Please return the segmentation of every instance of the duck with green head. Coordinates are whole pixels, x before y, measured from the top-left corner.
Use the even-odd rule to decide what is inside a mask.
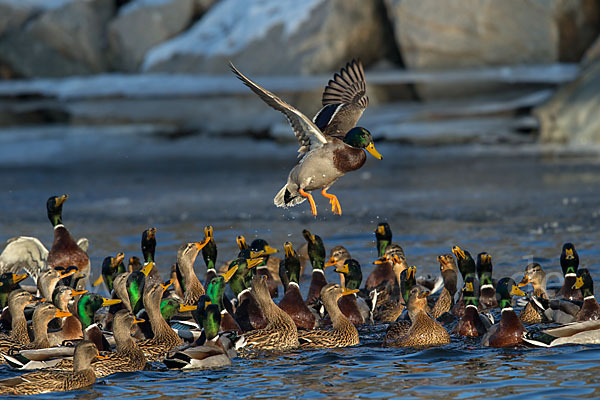
[[[123,262],[124,258],[124,253],[118,253],[116,257],[108,256],[103,260],[101,272],[101,276],[93,282],[92,286],[94,287],[98,286],[103,282],[104,282],[109,293],[112,293],[114,286],[114,280],[116,276],[122,273],[126,272],[126,268]]]
[[[479,280],[479,305],[480,309],[489,309],[498,307],[498,303],[495,294],[495,289],[492,277],[493,266],[492,265],[492,256],[486,252],[483,252],[479,254],[478,253],[476,267]]]
[[[211,280],[217,276],[216,266],[217,252],[217,247],[215,241],[214,242],[213,227],[211,226],[205,226],[204,229],[205,239],[202,241],[206,243],[202,249],[202,256],[207,268],[205,283],[208,284]]]
[[[482,338],[482,345],[493,347],[510,347],[523,343],[523,335],[526,331],[512,307],[512,299],[513,295],[522,296],[526,295],[517,285],[513,279],[506,277],[498,281],[496,288],[496,295],[498,299],[498,303],[501,310],[501,318],[499,322],[488,329],[487,333]]]
[[[268,278],[267,282],[269,287],[269,291],[272,298],[278,298],[278,283],[269,269],[268,262],[271,255],[276,253],[279,251],[272,247],[263,239],[258,238],[258,239],[253,240],[249,247],[251,252],[251,258],[262,257],[262,262],[256,266],[255,273],[259,275],[264,275]]]
[[[476,264],[470,253],[466,250],[462,250],[459,246],[453,246],[452,251],[457,260],[458,268],[462,276],[463,282],[465,282],[468,277],[473,277],[473,281],[475,285],[476,292],[475,295],[479,296],[478,290],[479,286],[477,281],[476,268]],[[452,313],[459,318],[463,316],[465,307],[461,291],[460,297],[452,309]]]
[[[326,253],[323,242],[320,236],[312,234],[309,230],[304,229],[302,234],[307,243],[307,251],[312,267],[312,272],[311,281],[306,299],[306,303],[308,306],[315,304],[320,297],[320,293],[322,289],[327,283],[324,272]]]
[[[270,106],[286,115],[300,144],[299,151],[302,157],[296,166],[290,171],[287,182],[274,198],[274,204],[278,207],[290,207],[299,204],[308,198],[312,214],[317,215],[316,205],[310,191],[321,190],[321,194],[330,200],[332,212],[341,216],[341,206],[336,196],[326,192],[330,187],[346,173],[357,170],[363,166],[366,160],[364,149],[378,159],[384,158],[375,149],[371,133],[363,127],[354,127],[368,103],[364,81],[364,72],[360,61],[352,61],[329,83],[336,89],[325,89],[324,102],[335,101],[340,110],[351,105],[356,106],[357,113],[347,114],[348,121],[342,125],[346,131],[340,133],[338,127],[334,130],[326,129],[335,117],[335,109],[327,108],[334,113],[319,113],[314,122],[299,111],[248,78],[230,64],[231,69],[240,80]],[[337,76],[348,78],[337,81]],[[338,119],[346,114],[338,114]]]
[[[58,266],[66,267],[73,266],[77,267],[78,271],[74,277],[75,280],[80,277],[89,277],[90,271],[90,260],[87,254],[78,245],[73,239],[68,231],[65,227],[62,221],[62,208],[64,203],[68,198],[67,194],[60,196],[51,196],[47,201],[47,215],[54,228],[54,240],[47,257],[47,263],[49,268],[54,268]],[[79,290],[85,289],[86,279],[81,282],[82,287],[75,288]]]
[[[557,294],[556,297],[572,301],[572,300],[581,301],[584,299],[580,290],[574,288],[575,283],[576,281],[579,264],[579,257],[577,251],[572,243],[565,243],[562,248],[560,259],[560,263],[564,278],[564,283],[560,290]]]
[[[589,271],[587,268],[582,268],[577,271],[577,277],[574,285],[574,289],[579,289],[582,293],[584,300],[581,308],[576,317],[577,322],[593,320],[597,320],[600,319],[600,306],[594,295],[593,288],[593,280]]]
[[[357,291],[339,298],[338,303],[339,308],[343,314],[347,317],[350,322],[356,326],[364,324],[369,318],[369,308],[364,301],[356,295]],[[343,287],[349,290],[359,289],[362,279],[362,269],[360,263],[354,259],[347,259],[341,267],[336,268],[335,271],[343,275],[344,277],[344,285]]]
[[[214,277],[209,283],[207,287],[207,294],[209,297],[211,302],[218,307],[220,315],[220,331],[234,331],[241,335],[242,334],[242,330],[237,322],[228,311],[224,304],[224,301],[226,285],[236,273],[239,267],[236,263],[225,273]]]
[[[237,270],[231,278],[229,282],[230,287],[236,296],[237,300],[236,309],[234,314],[234,318],[238,323],[241,329],[245,332],[265,328],[268,322],[263,315],[259,306],[254,297],[250,293],[250,286],[253,278],[252,269],[261,262],[260,258],[252,259],[241,257],[231,263],[229,269],[237,265]]]
[[[109,350],[110,347],[100,329],[96,324],[95,317],[97,312],[103,307],[108,307],[112,305],[120,303],[121,299],[111,299],[105,298],[97,294],[88,292],[80,296],[76,303],[75,313],[81,324],[83,330],[82,335],[85,339],[93,341],[101,351]]]
[[[314,328],[316,318],[306,305],[302,297],[299,287],[300,263],[298,256],[294,250],[291,242],[284,242],[285,258],[282,262],[288,283],[283,297],[278,304],[281,309],[291,316],[298,329],[304,329],[309,330]]]
[[[157,244],[156,239],[157,228],[153,227],[147,229],[142,233],[141,242],[141,249],[144,261],[143,265],[139,269],[143,268],[145,266],[149,263],[156,263],[155,257],[156,245]],[[160,274],[157,267],[153,269],[151,269],[149,275],[151,279],[157,282],[161,280]]]
[[[379,223],[375,231],[375,233],[377,244],[377,252],[379,258],[383,257],[387,248],[392,242],[392,232],[390,227],[387,222]]]
[[[468,277],[464,284],[462,291],[463,297],[465,304],[465,311],[463,316],[453,330],[452,333],[457,335],[473,337],[482,336],[488,330],[480,318],[478,310],[478,299],[474,294],[474,283],[472,277]]]
[[[150,262],[143,267],[141,271],[135,271],[127,275],[123,275],[124,285],[126,289],[126,293],[131,309],[134,314],[137,314],[144,306],[142,299],[143,297],[144,291],[150,271],[154,268],[154,263]],[[120,299],[126,294],[122,293],[121,294],[123,283],[120,279],[115,281],[115,292]],[[120,274],[117,278],[121,277]]]
[[[12,273],[2,273],[0,276],[0,309],[4,309],[8,304],[9,295],[15,290],[20,289],[19,283],[24,280],[28,277],[28,273],[18,274]]]

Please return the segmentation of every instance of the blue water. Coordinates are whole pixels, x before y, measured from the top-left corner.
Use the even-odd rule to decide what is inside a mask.
[[[493,256],[495,278],[510,276],[520,280],[525,266],[531,259],[541,263],[550,277],[549,284],[561,284],[558,257],[563,242],[575,242],[583,266],[600,277],[600,251],[597,226],[600,221],[600,164],[596,155],[554,153],[535,147],[456,147],[418,148],[389,144],[377,144],[384,161],[370,159],[362,170],[341,179],[329,191],[339,196],[344,215],[332,216],[326,200],[316,196],[319,217],[310,216],[307,203],[287,211],[273,207],[272,198],[283,184],[295,157],[295,146],[237,139],[223,140],[192,137],[174,141],[152,138],[121,138],[118,145],[105,139],[85,138],[76,144],[17,163],[1,161],[15,149],[5,144],[0,150],[0,185],[4,190],[0,202],[0,243],[15,235],[37,236],[49,247],[52,241],[52,231],[43,207],[49,195],[67,193],[71,196],[64,208],[64,222],[75,237],[89,237],[93,279],[99,274],[101,259],[123,250],[127,256],[139,255],[140,232],[151,226],[158,227],[157,263],[164,277],[175,259],[176,248],[183,242],[201,240],[203,226],[213,224],[222,263],[236,255],[235,235],[243,234],[250,240],[261,236],[281,250],[283,241],[291,240],[297,248],[304,242],[300,233],[304,227],[322,236],[328,249],[342,243],[361,264],[365,280],[375,257],[373,229],[380,220],[390,222],[396,243],[403,245],[409,263],[418,266],[418,274],[437,274],[440,268],[435,258],[457,244],[475,254],[485,250]],[[598,398],[600,352],[598,346],[570,346],[552,349],[517,348],[504,350],[481,348],[477,341],[454,337],[451,345],[427,350],[380,348],[385,325],[361,329],[361,345],[354,348],[274,354],[256,359],[235,359],[231,367],[211,371],[183,372],[156,370],[116,375],[101,380],[89,390],[35,398],[244,398],[460,398],[511,398],[525,394],[528,399]],[[200,258],[195,267],[201,277],[205,272]],[[17,374],[0,366],[2,377]],[[337,280],[336,274],[328,270],[327,280]],[[307,290],[308,274],[300,287]],[[36,142],[25,144],[35,152]]]

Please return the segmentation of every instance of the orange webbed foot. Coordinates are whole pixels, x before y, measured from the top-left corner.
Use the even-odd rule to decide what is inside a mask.
[[[307,198],[309,202],[311,207],[311,211],[313,216],[317,216],[317,210],[316,205],[313,198],[311,194],[306,192],[302,189],[299,189],[299,192],[302,196]]]
[[[334,214],[342,215],[341,205],[340,205],[339,201],[335,195],[326,192],[326,191],[325,187],[321,192],[322,195],[330,200],[331,207]]]

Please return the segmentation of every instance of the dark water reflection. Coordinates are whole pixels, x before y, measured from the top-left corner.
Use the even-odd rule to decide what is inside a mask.
[[[239,140],[218,140],[195,137],[174,141],[136,137],[67,139],[58,146],[36,152],[37,141],[5,141],[0,149],[0,183],[4,193],[0,200],[0,242],[16,235],[36,236],[49,246],[53,236],[43,208],[48,195],[66,192],[71,196],[64,209],[64,221],[75,237],[89,237],[94,278],[99,272],[101,259],[122,250],[128,255],[139,255],[139,234],[149,226],[158,226],[157,262],[164,276],[174,260],[177,247],[183,242],[202,239],[204,225],[213,224],[221,261],[236,254],[234,236],[263,237],[279,249],[287,239],[300,246],[304,227],[322,236],[328,248],[343,243],[362,264],[365,278],[371,269],[374,252],[373,229],[380,220],[390,221],[396,242],[404,247],[410,264],[418,265],[419,273],[439,273],[435,258],[456,243],[476,254],[484,250],[493,255],[495,277],[512,276],[519,280],[525,265],[532,260],[540,262],[551,276],[549,283],[559,283],[558,253],[563,242],[572,241],[577,247],[583,265],[600,277],[597,224],[600,220],[600,167],[596,156],[548,155],[536,148],[413,148],[389,144],[377,145],[385,158],[381,163],[370,159],[364,169],[340,180],[331,191],[339,196],[344,213],[343,217],[331,216],[327,201],[318,197],[319,218],[312,218],[305,204],[288,211],[272,207],[272,197],[282,185],[295,156],[294,146]],[[90,389],[59,395],[63,398],[126,398],[149,399],[172,398],[401,398],[512,398],[522,395],[535,399],[598,397],[600,348],[592,346],[570,346],[557,349],[483,349],[477,341],[454,338],[449,346],[424,350],[380,348],[384,326],[361,331],[361,347],[346,349],[272,355],[250,360],[236,359],[232,367],[213,371],[191,372],[149,371],[133,374],[120,374],[104,379]],[[15,158],[14,152],[25,146],[33,155],[27,159]],[[1,375],[15,374],[0,366]],[[327,279],[336,280],[335,274],[328,270]],[[195,267],[202,276],[201,260]]]

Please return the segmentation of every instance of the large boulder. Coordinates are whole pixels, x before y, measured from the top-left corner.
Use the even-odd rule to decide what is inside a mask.
[[[258,0],[250,2],[246,0],[221,0],[208,11],[193,27],[183,34],[152,49],[144,59],[143,71],[190,73],[225,73],[229,59],[239,65],[243,71],[252,74],[306,74],[336,70],[352,58],[359,57],[366,63],[379,59],[386,50],[385,30],[387,23],[380,2],[359,0]]]
[[[0,64],[11,70],[14,76],[25,77],[55,77],[98,73],[106,70],[105,49],[105,25],[114,13],[114,2],[102,0],[49,0],[47,6],[39,9],[40,13],[32,17],[31,21],[21,26],[21,29],[12,29],[0,38]],[[31,3],[40,3],[33,0]]]
[[[194,14],[195,7],[194,0],[135,0],[122,7],[114,20],[110,22],[108,33],[111,63],[115,69],[126,71],[136,71],[148,50],[158,44],[174,36],[184,30],[190,23]]]
[[[407,68],[415,70],[458,69],[502,65],[551,63],[564,60],[571,61],[579,58],[594,39],[600,28],[598,21],[600,10],[596,0],[503,0],[499,1],[479,0],[446,1],[430,0],[385,0],[389,16],[392,20],[396,40]],[[447,86],[433,85],[418,85],[418,92],[425,97],[466,94],[473,92],[462,85]],[[486,87],[477,84],[476,88],[482,89]]]

